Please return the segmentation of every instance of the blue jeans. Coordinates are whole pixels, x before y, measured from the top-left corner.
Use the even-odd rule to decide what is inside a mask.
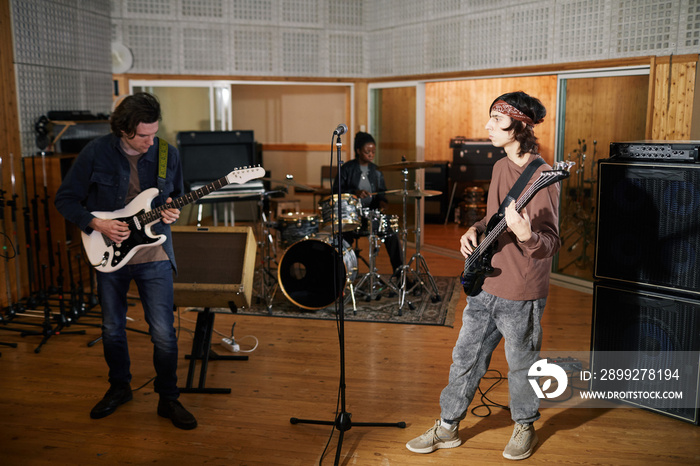
[[[509,368],[508,379],[511,417],[516,422],[522,424],[532,423],[540,417],[538,410],[540,402],[527,379],[528,370],[539,358],[542,336],[540,321],[547,298],[531,301],[512,301],[497,297],[482,291],[477,295],[469,298],[463,313],[463,321],[457,341],[453,350],[453,362],[450,369],[448,385],[443,389],[440,399],[442,420],[458,422],[463,419],[479,385],[481,379],[488,369],[492,354],[503,336],[505,339],[505,353]]]
[[[131,382],[130,361],[126,332],[127,294],[132,279],[136,283],[154,348],[153,355],[153,362],[156,373],[154,388],[162,399],[178,399],[177,374],[178,350],[174,319],[173,274],[170,260],[131,265],[127,265],[112,273],[97,272],[98,293],[102,310],[102,331],[104,355],[109,368],[109,381],[111,385],[127,384]]]

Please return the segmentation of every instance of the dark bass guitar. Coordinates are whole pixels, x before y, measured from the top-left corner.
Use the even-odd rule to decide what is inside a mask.
[[[112,212],[91,212],[96,217],[102,219],[118,219],[128,224],[130,231],[129,237],[123,243],[115,243],[101,233],[93,230],[91,234],[82,233],[82,239],[84,248],[89,261],[99,271],[108,273],[118,270],[128,263],[137,251],[143,248],[156,246],[162,244],[166,239],[166,235],[155,235],[150,228],[162,219],[161,212],[169,208],[175,208],[180,209],[184,206],[197,200],[232,183],[241,184],[254,179],[263,177],[266,171],[261,167],[237,169],[219,179],[157,208],[151,209],[151,203],[158,194],[158,188],[150,188],[143,191],[122,209]]]
[[[494,269],[491,265],[491,259],[497,247],[497,238],[508,228],[504,215],[497,213],[490,218],[482,240],[465,261],[465,266],[460,278],[465,292],[469,296],[474,296],[481,291],[481,287],[486,277],[493,273]],[[538,178],[520,197],[516,202],[515,208],[518,213],[528,204],[537,192],[544,188],[569,177],[569,171],[574,162],[557,162],[552,170],[542,172]]]

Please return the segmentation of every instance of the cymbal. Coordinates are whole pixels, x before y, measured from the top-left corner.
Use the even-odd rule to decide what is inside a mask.
[[[403,195],[404,191],[406,193],[407,197],[416,198],[437,196],[442,194],[442,191],[430,190],[425,190],[418,188],[420,189],[407,190],[405,191],[401,189],[397,190],[386,191],[385,194],[398,195]]]
[[[273,184],[280,184],[297,188],[309,191],[315,191],[316,188],[310,187],[297,182],[290,178],[283,180],[274,179],[268,178],[262,178],[263,181],[268,181]]]
[[[418,169],[435,166],[435,163],[433,162],[403,161],[399,162],[388,164],[378,166],[377,168],[383,171],[399,171],[405,169]]]

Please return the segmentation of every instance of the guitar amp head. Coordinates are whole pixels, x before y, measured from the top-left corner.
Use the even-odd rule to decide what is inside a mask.
[[[700,151],[700,141],[661,141],[645,140],[643,141],[619,142],[614,142],[610,144],[610,158],[618,159],[641,160],[696,163],[700,161],[699,153]]]

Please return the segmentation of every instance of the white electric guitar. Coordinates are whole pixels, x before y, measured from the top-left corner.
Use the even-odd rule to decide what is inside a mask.
[[[143,191],[122,209],[112,212],[91,212],[96,217],[102,219],[118,219],[128,224],[130,231],[129,237],[123,243],[115,243],[107,237],[94,230],[89,235],[82,231],[82,239],[84,248],[89,261],[99,271],[108,273],[118,270],[128,263],[137,251],[143,248],[156,246],[162,244],[166,239],[166,235],[155,235],[151,229],[152,225],[162,220],[161,211],[170,208],[178,209],[230,184],[241,184],[254,179],[264,177],[265,169],[259,167],[237,169],[217,180],[159,207],[151,209],[151,203],[158,194],[158,188],[150,188]]]

